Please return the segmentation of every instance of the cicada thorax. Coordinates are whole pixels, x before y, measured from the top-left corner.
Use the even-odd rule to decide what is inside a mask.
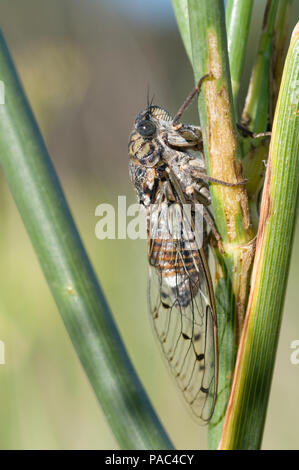
[[[168,122],[172,122],[173,118],[169,112],[162,107],[161,106],[153,105],[149,106],[151,118],[152,117],[153,117],[158,120]],[[137,119],[141,117],[141,118],[145,115],[146,111],[137,116]]]

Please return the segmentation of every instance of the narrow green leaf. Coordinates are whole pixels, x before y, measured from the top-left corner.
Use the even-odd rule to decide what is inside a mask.
[[[296,213],[296,202],[298,198],[299,170],[299,22],[293,33],[284,68],[274,119],[269,157],[263,193],[255,259],[251,282],[251,289],[243,332],[240,345],[234,381],[220,447],[222,449],[259,449],[261,444],[278,340],[289,267]]]
[[[189,21],[188,4],[188,0],[172,0],[172,3],[177,22],[182,39],[188,56],[191,63],[192,63],[192,48],[190,34]]]
[[[21,86],[2,34],[0,40],[0,78],[5,88],[5,104],[0,106],[0,162],[17,205],[67,330],[96,395],[120,446],[126,449],[155,449],[170,448],[171,444],[154,411],[131,364],[103,294],[81,241],[48,153]]]
[[[226,8],[226,23],[228,47],[233,97],[234,101],[236,114],[238,118],[238,96],[244,61],[251,17],[253,2],[253,0],[228,0]]]
[[[270,105],[270,121],[272,123],[279,90],[281,78],[282,75],[286,49],[288,45],[289,23],[292,4],[294,0],[280,0],[276,17],[276,21],[274,29],[273,50],[271,65],[272,75],[270,85],[271,90]]]

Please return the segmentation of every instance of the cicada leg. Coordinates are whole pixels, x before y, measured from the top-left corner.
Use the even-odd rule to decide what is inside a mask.
[[[217,229],[213,216],[210,213],[208,209],[204,205],[203,208],[203,216],[211,230],[217,242],[218,248],[221,253],[223,253],[224,252],[221,235],[220,234]]]
[[[219,184],[224,186],[233,187],[243,185],[247,183],[247,179],[244,179],[238,182],[234,183],[226,182],[222,180],[212,177],[208,175],[204,172],[194,168],[192,168],[191,173],[194,178],[205,180],[210,182]]]
[[[272,132],[255,133],[249,130],[248,128],[241,124],[237,123],[237,128],[243,133],[245,137],[250,137],[255,139],[265,137],[271,137]]]

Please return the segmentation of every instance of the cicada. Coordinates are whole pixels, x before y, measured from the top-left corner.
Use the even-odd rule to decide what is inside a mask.
[[[208,422],[213,414],[217,395],[218,367],[217,319],[212,279],[208,263],[209,249],[208,227],[212,228],[214,235],[221,242],[208,207],[211,203],[208,181],[230,185],[206,175],[201,128],[197,126],[182,124],[179,119],[185,109],[199,90],[203,78],[188,97],[174,118],[162,107],[148,103],[145,109],[137,115],[129,141],[129,165],[130,177],[137,194],[139,202],[145,209],[147,220],[149,273],[149,300],[151,317],[156,335],[171,372],[175,379],[194,415],[204,422]],[[203,220],[201,234],[196,229],[195,216],[197,204],[202,206]],[[180,223],[173,224],[174,214]]]

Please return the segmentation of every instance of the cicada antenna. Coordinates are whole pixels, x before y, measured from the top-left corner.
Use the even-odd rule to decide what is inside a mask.
[[[154,93],[152,97],[150,101],[149,95],[150,97],[150,88],[148,83],[147,88],[147,99],[146,97],[147,107],[146,105],[147,114],[150,114],[150,110],[153,103],[153,102],[155,95]]]
[[[147,108],[149,108],[150,104],[149,100],[149,96],[150,88],[148,83],[147,85],[147,94],[146,98]]]

